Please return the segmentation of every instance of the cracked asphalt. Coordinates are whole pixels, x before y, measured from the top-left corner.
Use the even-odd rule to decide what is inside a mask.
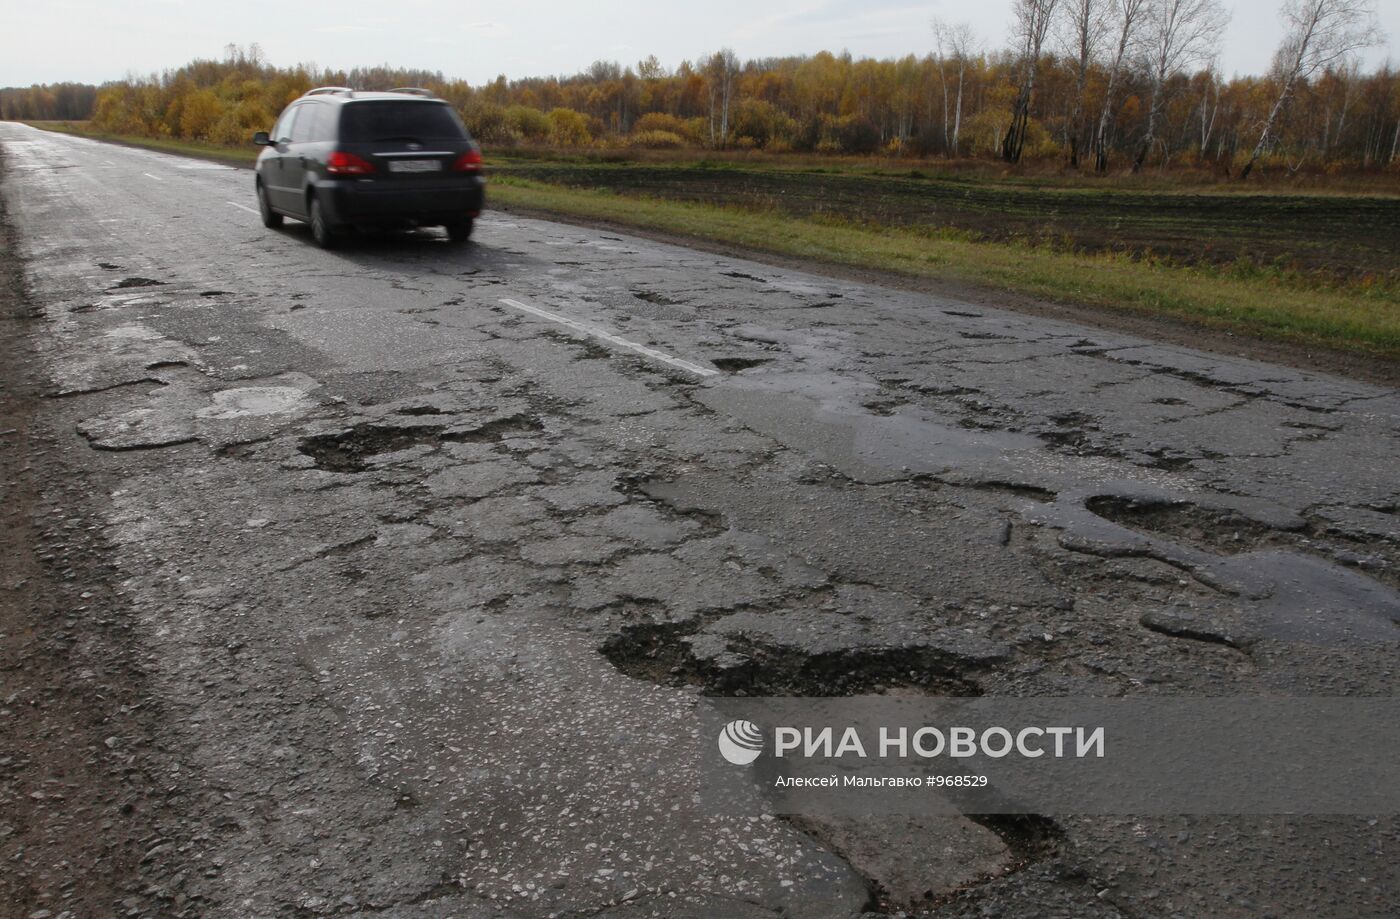
[[[0,123],[5,211],[23,260],[35,431],[46,446],[27,473],[97,539],[66,579],[87,588],[74,627],[116,622],[140,677],[140,751],[94,740],[81,756],[127,756],[123,781],[141,783],[137,829],[113,794],[94,802],[94,836],[131,833],[136,854],[80,876],[84,844],[48,831],[63,808],[25,810],[52,764],[4,756],[2,850],[14,916],[793,916],[1392,916],[1400,891],[1394,817],[934,818],[868,821],[716,817],[697,803],[694,765],[680,750],[702,694],[958,693],[995,695],[1392,694],[1400,629],[1400,394],[1393,389],[563,224],[488,213],[469,247],[452,247],[434,231],[363,240],[323,253],[299,224],[274,232],[259,225],[247,171]],[[52,704],[23,660],[2,671],[6,711]],[[135,691],[96,647],[96,675]],[[0,586],[15,597],[32,575]]]

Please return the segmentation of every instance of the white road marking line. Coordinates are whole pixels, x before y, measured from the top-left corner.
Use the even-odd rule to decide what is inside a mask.
[[[261,216],[259,211],[233,201],[226,201],[226,203],[230,205],[256,215]]]
[[[147,177],[157,181],[164,181],[160,177],[153,175],[149,173],[142,173]]]
[[[508,298],[503,298],[498,302],[563,325],[600,339],[621,348],[627,349],[652,359],[703,377],[716,376],[718,371],[665,353],[623,338],[592,325]]]

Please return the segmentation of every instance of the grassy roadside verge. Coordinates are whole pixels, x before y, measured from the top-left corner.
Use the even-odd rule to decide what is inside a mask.
[[[1084,254],[1025,244],[973,241],[955,232],[866,226],[815,218],[797,218],[772,212],[636,197],[584,189],[574,189],[503,176],[492,181],[491,198],[500,204],[696,237],[781,255],[916,277],[949,280],[1041,298],[1172,319],[1241,335],[1400,360],[1400,291],[1381,285],[1323,286],[1262,271],[1244,275],[1228,269],[1169,266],[1113,254]]]
[[[162,138],[148,138],[130,135],[111,134],[92,129],[86,123],[69,121],[26,121],[25,123],[40,129],[135,147],[215,161],[233,165],[250,166],[256,159],[261,149],[250,144],[246,147],[231,147],[194,141]]]

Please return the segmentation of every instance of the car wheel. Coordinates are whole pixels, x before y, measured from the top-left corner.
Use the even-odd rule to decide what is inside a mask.
[[[447,224],[445,227],[447,234],[450,240],[455,243],[459,243],[467,241],[471,236],[473,230],[474,222],[471,218]]]
[[[318,246],[324,249],[332,249],[337,245],[338,236],[330,224],[318,199],[313,197],[310,208],[310,224],[313,237]]]
[[[265,189],[260,181],[256,185],[256,191],[261,219],[264,226],[268,228],[278,228],[283,225],[284,219],[282,215],[273,211],[268,201]]]

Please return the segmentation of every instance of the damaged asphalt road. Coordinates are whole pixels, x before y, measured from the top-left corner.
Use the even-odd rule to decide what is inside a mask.
[[[155,734],[143,756],[155,807],[114,907],[129,916],[837,916],[905,910],[936,916],[1388,915],[1400,891],[1396,821],[1386,818],[962,818],[851,822],[716,818],[695,804],[693,766],[666,754],[687,729],[699,694],[839,694],[882,691],[1030,695],[1393,693],[1400,625],[1400,395],[1393,390],[543,221],[488,214],[473,245],[453,248],[431,231],[318,251],[300,224],[275,233],[258,224],[246,171],[0,124],[4,203],[23,255],[42,396],[35,421],[54,438],[45,474],[83,491],[80,512],[101,535],[111,581],[74,618],[127,617]],[[0,839],[24,915],[64,913],[63,840],[39,842],[20,814]],[[28,693],[22,667],[5,671],[7,706]],[[23,781],[7,775],[6,794],[29,795]]]

